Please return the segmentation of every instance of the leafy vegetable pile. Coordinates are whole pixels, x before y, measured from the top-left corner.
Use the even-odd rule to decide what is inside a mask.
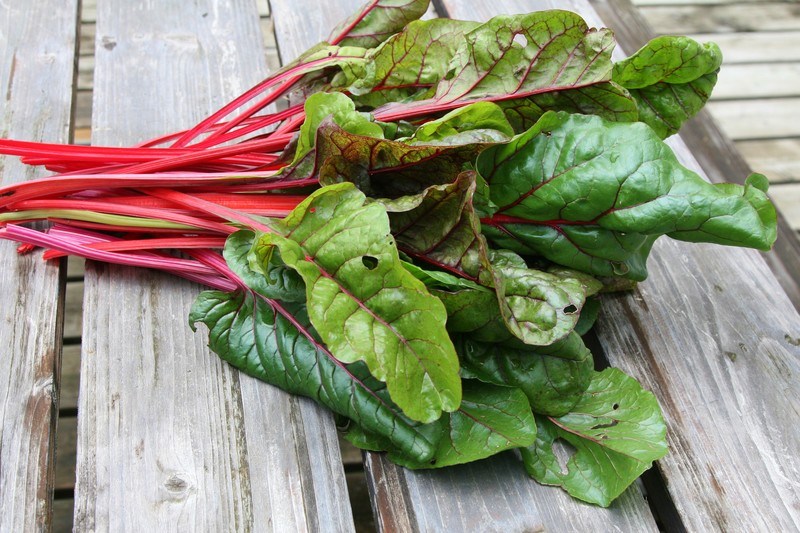
[[[428,0],[373,0],[320,44],[194,128],[131,148],[75,147],[0,140],[0,151],[57,171],[54,176],[0,188],[0,237],[48,248],[46,259],[69,253],[104,261],[163,269],[212,287],[197,298],[189,320],[209,327],[211,348],[234,367],[291,392],[311,397],[347,421],[347,437],[360,448],[387,451],[390,459],[409,468],[442,467],[480,459],[516,448],[528,473],[542,483],[560,485],[577,498],[606,506],[666,450],[665,426],[654,396],[616,368],[598,372],[582,337],[597,314],[598,292],[645,279],[647,254],[658,237],[769,249],[776,237],[774,209],[765,195],[766,179],[753,174],[744,186],[712,185],[681,165],[663,140],[706,103],[722,60],[718,48],[681,37],[656,38],[630,58],[612,64],[612,32],[588,28],[578,15],[560,10],[496,17],[483,24],[443,19],[420,21]],[[563,472],[552,448],[558,439],[576,449]],[[13,223],[41,219],[55,222],[43,233]],[[267,106],[288,98],[289,105],[277,112]]]

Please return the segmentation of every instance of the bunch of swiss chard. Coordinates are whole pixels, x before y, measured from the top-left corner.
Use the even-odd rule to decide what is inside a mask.
[[[442,467],[480,459],[516,448],[529,475],[542,483],[559,485],[577,498],[606,506],[666,450],[665,425],[654,396],[616,368],[598,372],[582,337],[597,314],[597,293],[645,279],[647,254],[658,237],[769,249],[776,237],[774,209],[765,195],[766,179],[753,174],[744,186],[710,184],[681,165],[663,141],[708,100],[722,58],[717,47],[681,37],[658,37],[628,59],[612,64],[612,32],[589,28],[578,15],[560,10],[496,17],[483,24],[445,19],[417,20],[427,9],[427,0],[373,0],[321,43],[195,127],[130,148],[60,146],[2,140],[0,150],[57,172],[54,176],[0,188],[0,237],[23,242],[22,250],[43,246],[49,259],[68,253],[103,261],[161,269],[212,287],[198,296],[189,320],[209,327],[211,350],[242,371],[293,393],[312,397],[346,421],[347,438],[362,449],[386,451],[390,459],[409,468]],[[563,471],[552,448],[559,439],[575,450]],[[45,233],[17,224],[42,218],[54,222]]]

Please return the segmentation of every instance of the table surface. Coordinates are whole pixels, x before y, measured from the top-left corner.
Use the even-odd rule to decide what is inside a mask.
[[[127,338],[109,318],[115,311],[106,294],[134,305],[146,302],[152,309],[137,324],[156,323],[183,312],[196,292],[196,287],[121,269],[88,268],[74,260],[66,271],[66,288],[59,289],[61,273],[44,268],[34,294],[46,302],[25,301],[25,307],[43,311],[30,319],[42,325],[37,336],[55,340],[54,355],[63,341],[58,405],[47,417],[43,439],[56,441],[55,469],[45,474],[55,491],[53,529],[70,530],[77,506],[77,528],[130,524],[143,509],[160,515],[153,523],[212,527],[216,520],[231,519],[240,526],[272,522],[314,529],[321,524],[315,516],[349,512],[348,505],[334,511],[320,498],[315,509],[280,515],[281,488],[270,488],[270,466],[254,466],[255,458],[275,453],[251,443],[267,413],[242,407],[244,401],[278,402],[286,414],[301,412],[308,420],[290,427],[327,432],[320,453],[345,458],[350,496],[369,485],[375,499],[386,507],[377,522],[385,527],[403,522],[398,510],[408,509],[410,527],[435,529],[442,519],[469,520],[463,509],[430,511],[424,500],[447,492],[455,483],[467,486],[477,477],[516,467],[503,461],[440,473],[409,475],[374,456],[367,457],[366,474],[353,450],[338,451],[332,423],[311,407],[265,391],[265,387],[214,362],[208,363],[200,335],[142,329]],[[798,316],[757,253],[670,243],[658,247],[651,262],[665,262],[635,294],[607,298],[605,316],[598,328],[600,342],[612,364],[640,378],[658,397],[667,412],[672,452],[659,466],[663,479],[650,479],[652,494],[666,480],[672,492],[660,512],[663,518],[696,529],[797,524],[798,486],[780,477],[796,478],[798,436],[775,426],[798,422],[797,383],[799,327]],[[134,7],[88,1],[59,15],[81,20],[75,118],[70,127],[76,142],[124,144],[176,128],[175,120],[192,122],[281,63],[277,44],[286,58],[314,41],[294,24],[298,3],[266,2],[207,2],[216,25],[244,32],[246,44],[267,54],[241,54],[228,66],[231,82],[215,86],[167,88],[165,92],[180,90],[185,101],[168,114],[139,109],[140,121],[126,129],[114,126],[131,117],[117,110],[122,91],[137,91],[128,81],[137,67],[145,80],[157,67],[158,47],[163,45],[165,68],[191,73],[193,60],[207,67],[213,41],[186,42],[186,33],[210,31],[191,26],[174,12],[174,35],[151,30],[170,22],[164,12],[151,21]],[[795,227],[800,226],[799,157],[800,69],[800,14],[791,3],[639,2],[639,11],[658,33],[685,33],[720,42],[727,61],[710,110],[751,166],[771,175],[776,199]],[[186,384],[173,380],[154,387],[144,382],[161,368],[175,371],[175,364],[158,361],[158,347],[151,348],[152,367],[130,366],[142,382],[126,388],[126,368],[109,354],[144,337],[170,342],[188,370],[205,367],[206,375]],[[590,523],[654,523],[638,487],[634,487],[610,513],[592,509],[585,515]],[[233,425],[216,419],[217,407],[176,405],[174,398],[221,382],[234,392],[222,391],[222,405],[244,419]],[[47,116],[53,130],[14,133],[25,138],[67,139],[69,102],[64,102],[63,120]],[[443,0],[440,4],[454,18],[481,18],[485,11],[463,2]],[[117,473],[133,482],[115,490],[100,478],[121,457],[131,464]],[[197,449],[202,433],[185,420],[198,416],[198,407],[217,443]],[[335,2],[327,13],[309,17],[321,27],[359,2]],[[161,398],[145,407],[125,405],[124,392],[146,391]],[[573,503],[555,495],[556,513],[541,512],[540,523],[553,526]],[[344,479],[311,490],[347,500]],[[737,463],[755,462],[756,488],[743,489],[746,473],[737,472]],[[112,511],[132,489],[146,495],[115,518]],[[761,523],[750,512],[767,500],[778,509]],[[297,490],[309,491],[308,465],[297,465]],[[187,522],[190,508],[211,504],[206,520]],[[525,6],[542,7],[546,2],[492,2],[492,10]],[[280,446],[308,446],[308,439],[283,434]],[[167,411],[160,427],[136,418]],[[47,291],[64,294],[67,304],[47,303]],[[8,434],[14,410],[3,410],[3,434]],[[159,468],[139,477],[132,468],[158,463]],[[585,3],[563,1],[558,5],[587,13]],[[7,443],[0,469],[5,481],[9,464]],[[170,431],[186,441],[159,444]],[[355,511],[368,516],[367,501],[359,502]],[[356,519],[358,528],[371,528],[370,519]],[[222,481],[232,469],[248,472]],[[64,316],[63,332],[51,329]],[[78,423],[78,412],[95,414]],[[224,466],[208,475],[209,466],[220,463]],[[692,485],[718,488],[706,493]],[[104,436],[87,423],[101,424]],[[676,149],[693,162],[678,141]],[[387,492],[387,487],[399,488],[400,496]],[[222,485],[222,496],[208,497]],[[233,454],[223,447],[246,448]],[[17,278],[2,283],[23,285]],[[75,492],[76,456],[79,481]],[[210,36],[227,43],[224,34]],[[351,527],[345,515],[339,525]],[[6,175],[17,168],[6,164]],[[739,274],[729,275],[733,263]]]

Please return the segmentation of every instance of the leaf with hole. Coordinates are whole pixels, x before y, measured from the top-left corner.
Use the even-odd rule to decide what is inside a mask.
[[[285,264],[298,272],[305,282],[308,313],[311,322],[329,350],[340,361],[347,363],[364,361],[375,379],[385,382],[392,400],[412,419],[429,422],[458,407],[461,396],[458,359],[445,327],[446,313],[443,304],[428,292],[423,284],[403,267],[389,229],[389,221],[385,209],[377,202],[368,203],[364,194],[350,184],[341,184],[322,189],[312,194],[283,220],[274,222],[275,233],[264,233],[259,236],[257,246],[273,246],[278,249]]]
[[[652,393],[644,390],[637,381],[618,370],[610,368],[595,374],[583,396],[568,414],[558,417],[537,416],[538,436],[535,444],[521,451],[524,464],[529,474],[541,483],[561,486],[576,498],[606,507],[655,461],[667,453],[665,424],[656,400]],[[566,463],[566,472],[562,470],[553,448],[559,438],[576,450]]]

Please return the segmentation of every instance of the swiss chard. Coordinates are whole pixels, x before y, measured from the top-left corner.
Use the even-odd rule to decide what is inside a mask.
[[[0,187],[0,237],[49,248],[46,258],[70,253],[103,261],[161,269],[214,288],[199,295],[189,321],[208,326],[210,348],[240,370],[293,393],[309,396],[348,421],[347,437],[362,448],[387,451],[390,459],[412,468],[440,467],[477,460],[510,449],[520,449],[526,469],[538,481],[561,486],[578,498],[606,506],[665,450],[664,424],[654,397],[618,370],[593,371],[592,355],[580,339],[598,315],[598,290],[617,290],[645,277],[647,255],[658,236],[767,249],[775,239],[775,216],[762,175],[752,175],[745,186],[711,185],[681,165],[663,141],[706,102],[720,63],[719,49],[680,37],[659,37],[628,59],[612,64],[612,32],[590,28],[578,15],[560,10],[494,18],[485,23],[444,20],[416,21],[428,8],[427,0],[372,0],[321,43],[187,131],[170,134],[132,148],[58,146],[0,139],[0,151],[66,174]],[[58,222],[48,234],[14,224],[42,218]],[[576,450],[563,470],[554,451],[559,440]],[[287,109],[268,113],[267,106],[286,96],[296,101]]]

